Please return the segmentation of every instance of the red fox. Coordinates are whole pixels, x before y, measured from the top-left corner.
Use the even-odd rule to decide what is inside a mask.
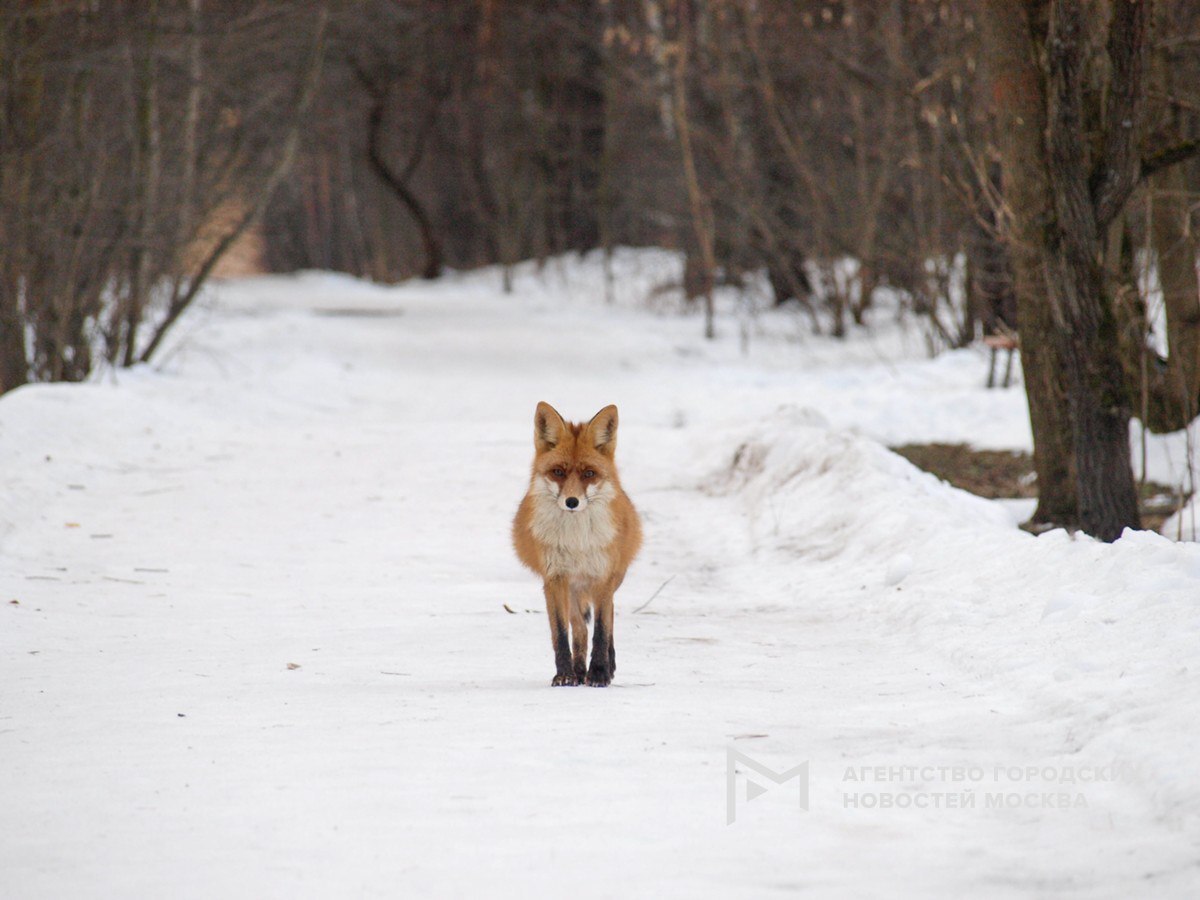
[[[640,547],[642,538],[640,520],[633,505],[621,487],[614,458],[618,420],[617,407],[609,404],[585,424],[567,423],[551,405],[540,401],[535,412],[534,435],[535,453],[528,492],[521,502],[513,522],[513,543],[520,561],[542,577],[556,665],[552,686],[585,684],[601,687],[609,685],[616,668],[613,639],[613,596]],[[590,666],[586,666],[588,620],[594,608],[595,622]]]

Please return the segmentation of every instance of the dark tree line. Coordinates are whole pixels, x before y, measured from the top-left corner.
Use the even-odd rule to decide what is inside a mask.
[[[263,213],[275,187],[288,173],[322,75],[329,15],[320,5],[281,2],[250,4],[203,0],[73,3],[34,0],[0,5],[0,391],[34,380],[81,380],[100,359],[123,367],[149,358],[229,245]]]
[[[1200,326],[1194,229],[1200,130],[1200,12],[1185,0],[440,0],[372,0],[322,5],[288,0],[103,0],[86,3],[29,0],[0,6],[0,391],[33,380],[79,380],[97,364],[127,365],[147,359],[231,246],[253,231],[271,269],[334,268],[383,281],[625,244],[675,247],[686,254],[682,290],[710,310],[713,288],[763,274],[776,302],[798,304],[816,329],[837,336],[868,321],[880,285],[897,290],[939,347],[963,346],[986,332],[1019,332],[1041,497],[1035,522],[1078,525],[1109,540],[1137,520],[1127,436],[1131,415],[1157,430],[1179,429],[1195,417],[1200,390]],[[1166,335],[1152,333],[1151,283],[1162,290]]]

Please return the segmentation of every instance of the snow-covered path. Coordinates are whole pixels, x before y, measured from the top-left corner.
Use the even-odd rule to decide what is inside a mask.
[[[0,402],[0,762],[0,897],[697,896],[1192,897],[1200,890],[1200,776],[1191,751],[1200,715],[1200,548],[1135,534],[1112,546],[1018,533],[998,507],[954,491],[845,429],[926,416],[912,430],[935,437],[1024,427],[1020,396],[975,390],[979,361],[963,356],[859,370],[736,356],[736,339],[705,348],[688,321],[587,304],[562,306],[545,287],[508,299],[472,280],[389,291],[326,275],[232,285],[189,322],[161,371],[123,373],[116,384],[23,388]],[[539,583],[512,558],[508,523],[526,484],[534,404],[543,398],[577,420],[614,401],[621,407],[621,476],[644,518],[648,543],[617,598],[618,675],[610,690],[548,688],[553,664]],[[777,786],[752,764],[781,772],[808,761],[808,811],[797,804],[798,781]],[[727,823],[728,748],[745,755],[735,771],[736,822]]]

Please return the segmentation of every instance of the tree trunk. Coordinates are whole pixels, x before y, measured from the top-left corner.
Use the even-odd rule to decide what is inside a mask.
[[[368,155],[370,164],[377,175],[389,188],[408,211],[417,225],[423,247],[424,259],[422,278],[435,279],[440,276],[443,265],[442,245],[433,228],[432,222],[420,201],[403,180],[392,171],[383,155],[381,141],[384,101],[381,97],[372,104],[368,122]]]
[[[674,101],[673,105],[676,131],[680,147],[694,234],[699,251],[702,274],[701,290],[704,298],[705,320],[704,336],[708,339],[715,338],[713,292],[716,269],[712,212],[701,186],[694,151],[687,104],[687,78],[691,33],[687,12],[680,10],[680,32],[676,47],[676,59],[673,68]]]
[[[197,182],[198,141],[203,73],[201,50],[201,0],[188,0],[187,39],[187,67],[189,83],[186,98],[183,131],[183,152],[179,222],[180,236],[185,246],[194,237]]]
[[[1084,18],[1076,0],[1054,0],[1051,6],[1048,53],[1046,152],[1056,222],[1042,232],[1056,327],[1051,338],[1067,361],[1068,407],[1073,428],[1080,527],[1104,541],[1116,540],[1126,527],[1140,527],[1136,490],[1131,466],[1129,432],[1130,415],[1113,306],[1104,289],[1104,235],[1113,218],[1119,213],[1136,183],[1138,162],[1132,155],[1132,135],[1137,117],[1133,100],[1140,92],[1141,58],[1144,53],[1147,0],[1115,0],[1109,50],[1113,71],[1107,99],[1107,124],[1102,155],[1095,167],[1080,164],[1088,158],[1087,133],[1089,118],[1084,106],[1086,36],[1082,33]]]
[[[994,80],[1007,203],[1013,222],[1013,263],[1017,277],[1019,326],[1037,453],[1053,455],[1042,461],[1056,478],[1073,462],[1079,527],[1108,542],[1140,523],[1129,449],[1130,417],[1113,303],[1104,286],[1104,235],[1125,205],[1141,174],[1138,148],[1144,92],[1142,87],[1150,0],[1113,0],[1104,61],[1093,59],[1098,52],[1084,31],[1097,22],[1083,13],[1078,0],[1031,0],[1019,5],[1008,0],[985,0],[982,6],[985,41]],[[1066,441],[1059,390],[1063,371],[1071,454],[1062,454]],[[1087,79],[1098,67],[1109,74],[1102,91]],[[1050,445],[1041,444],[1038,418],[1053,432]],[[1049,303],[1035,302],[1043,289]],[[1038,408],[1043,400],[1055,403],[1053,408]]]
[[[144,33],[138,36],[141,44],[132,55],[137,62],[135,80],[137,153],[135,169],[138,194],[138,227],[130,265],[129,288],[121,323],[115,330],[116,341],[111,350],[114,363],[119,353],[121,366],[130,367],[137,361],[138,333],[147,307],[157,260],[154,247],[155,230],[158,225],[158,199],[161,176],[161,147],[158,103],[157,42],[159,25],[158,14],[158,0],[149,0],[147,25]]]
[[[1055,327],[1048,298],[1042,248],[1044,227],[1052,217],[1049,198],[1049,180],[1044,163],[1045,107],[1028,10],[1010,0],[986,0],[982,18],[997,116],[997,135],[1002,164],[1003,195],[1009,216],[1005,235],[1012,265],[1021,345],[1020,354],[1034,444],[1034,463],[1038,486],[1038,504],[1029,524],[1036,526],[1078,524],[1078,506],[1074,467],[1074,442],[1067,407],[1066,365],[1058,345],[1046,339]]]
[[[25,384],[28,379],[28,361],[25,343],[25,326],[20,307],[18,289],[19,279],[14,272],[6,271],[0,274],[0,394]]]
[[[1001,233],[1001,221],[989,196],[993,192],[998,195],[1002,189],[999,168],[990,167],[987,176],[989,184],[977,199],[965,244],[968,269],[968,288],[970,292],[970,322],[981,324],[985,334],[1004,334],[1016,331],[1017,323],[1013,273],[1008,251]],[[974,336],[974,328],[970,336],[964,335],[968,343]]]
[[[1155,250],[1166,315],[1168,354],[1165,371],[1147,385],[1150,397],[1147,427],[1156,432],[1174,431],[1183,428],[1196,416],[1200,397],[1200,286],[1197,279],[1196,248],[1188,223],[1190,205],[1180,167],[1176,166],[1155,176],[1152,184],[1157,190],[1151,196],[1151,236]]]
[[[14,58],[19,56],[7,44],[17,36],[6,15],[0,17],[0,77],[6,84],[5,104],[0,109],[0,127],[6,129],[4,145],[5,155],[0,161],[0,247],[0,394],[14,389],[29,381],[30,361],[26,344],[27,314],[26,305],[31,277],[30,202],[33,160],[32,148],[36,146],[45,99],[44,56],[30,53],[23,66],[18,66]],[[28,22],[30,46],[37,47],[36,37],[44,26],[41,17],[31,17]],[[38,4],[30,4],[38,12]]]

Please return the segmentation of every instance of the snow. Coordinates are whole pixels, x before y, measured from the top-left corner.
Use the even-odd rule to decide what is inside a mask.
[[[888,317],[845,343],[811,336],[798,314],[758,311],[723,294],[715,343],[662,295],[648,312],[646,294],[679,266],[669,253],[620,251],[607,300],[599,257],[516,266],[511,296],[494,269],[388,289],[321,272],[221,284],[186,318],[158,364],[76,385],[27,386],[0,399],[0,686],[0,897],[223,896],[713,896],[1194,897],[1200,887],[1200,775],[1192,751],[1200,707],[1200,546],[1132,532],[1111,546],[1054,532],[1035,538],[1016,529],[1014,508],[958,492],[888,451],[886,442],[945,440],[1002,448],[1029,445],[1021,390],[983,390],[987,357],[972,349],[925,359],[921,338]],[[541,399],[575,420],[619,404],[621,478],[644,518],[647,544],[616,599],[617,676],[611,689],[549,688],[554,667],[539,585],[509,548],[509,520],[526,485],[534,404]],[[728,748],[778,773],[808,761],[808,811],[743,759],[734,774],[735,822],[728,824]],[[1148,440],[1151,472],[1186,471],[1186,435]]]

